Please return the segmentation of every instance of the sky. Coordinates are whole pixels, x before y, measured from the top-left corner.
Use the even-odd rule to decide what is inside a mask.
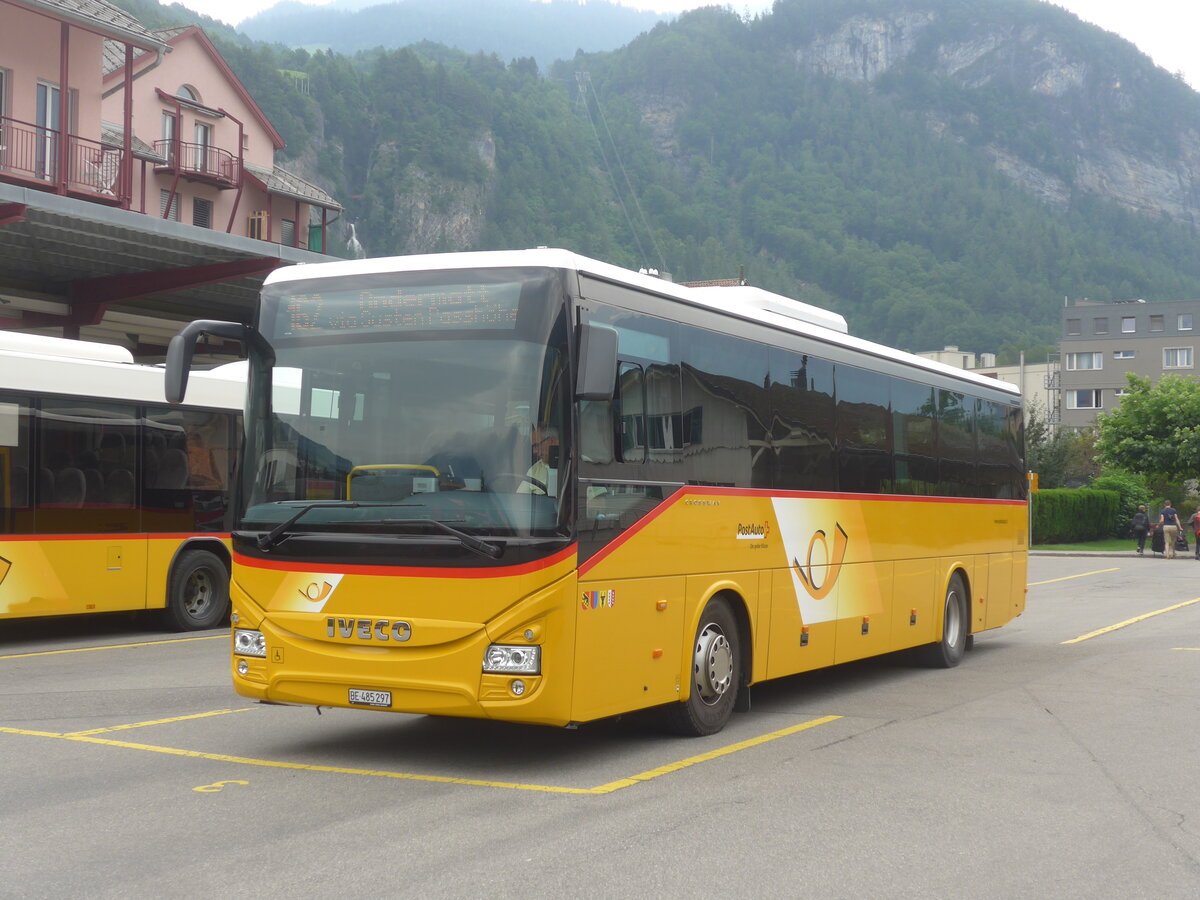
[[[1124,37],[1153,59],[1156,64],[1173,73],[1180,72],[1191,86],[1200,90],[1200,53],[1197,49],[1197,40],[1200,36],[1200,5],[1192,0],[1056,0],[1055,5],[1065,8],[1080,18]],[[704,5],[727,5],[738,12],[758,13],[773,6],[772,0],[632,0],[615,0],[622,5],[640,9],[674,13]],[[180,0],[187,7],[232,25],[275,4],[276,0]]]

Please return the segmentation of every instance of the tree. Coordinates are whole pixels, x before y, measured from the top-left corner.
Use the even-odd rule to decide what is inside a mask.
[[[1127,377],[1129,386],[1116,409],[1098,417],[1099,436],[1096,445],[1097,454],[1106,468],[1119,469],[1165,479],[1190,478],[1197,476],[1197,462],[1200,458],[1200,382],[1175,375],[1166,375],[1154,386],[1149,379],[1129,373]]]

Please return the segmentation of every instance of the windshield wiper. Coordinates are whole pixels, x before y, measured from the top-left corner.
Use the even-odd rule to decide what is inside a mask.
[[[432,527],[458,539],[463,546],[482,555],[495,559],[500,557],[502,553],[502,548],[494,544],[477,538],[436,519],[385,519],[380,524],[397,525],[415,525]]]
[[[265,552],[278,545],[288,534],[292,526],[300,519],[313,509],[348,509],[409,506],[413,504],[381,502],[365,502],[348,501],[332,502],[324,501],[303,506],[294,514],[269,531],[259,536],[256,541],[257,547]],[[499,558],[502,553],[502,548],[489,542],[476,538],[445,523],[434,519],[384,519],[377,524],[400,525],[419,525],[425,527],[432,527],[456,538],[466,548],[493,559]]]
[[[335,502],[331,503],[326,501],[306,505],[302,507],[293,515],[269,531],[259,536],[256,541],[257,547],[263,551],[268,551],[278,544],[286,536],[291,526],[313,509],[350,509],[359,508],[364,505],[355,501]]]

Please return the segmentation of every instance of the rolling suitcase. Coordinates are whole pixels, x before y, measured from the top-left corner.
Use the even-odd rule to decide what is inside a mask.
[[[1164,553],[1165,549],[1165,544],[1163,531],[1159,527],[1155,526],[1151,532],[1151,549],[1153,553],[1160,554]]]

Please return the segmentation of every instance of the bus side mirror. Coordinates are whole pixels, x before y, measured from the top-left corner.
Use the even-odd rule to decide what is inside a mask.
[[[613,328],[582,322],[579,326],[579,352],[576,385],[576,400],[612,400],[616,377],[618,334]]]
[[[188,379],[196,346],[201,336],[208,335],[242,341],[250,349],[256,351],[265,357],[269,366],[274,360],[274,351],[258,331],[242,323],[212,320],[197,320],[188,324],[170,340],[166,360],[164,389],[167,402],[174,404],[181,403],[185,397]]]

